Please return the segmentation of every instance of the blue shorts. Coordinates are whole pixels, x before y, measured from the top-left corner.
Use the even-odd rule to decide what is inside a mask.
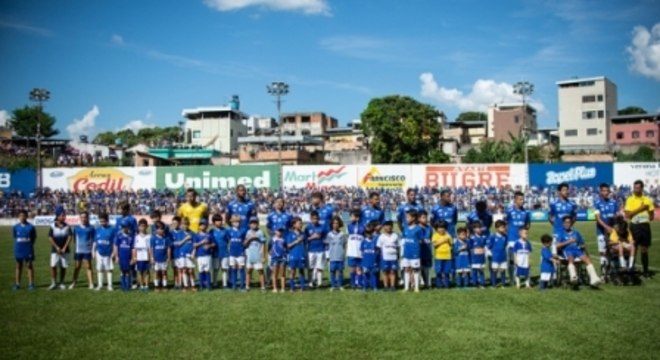
[[[529,267],[526,268],[516,267],[516,276],[518,277],[525,278],[529,277]]]
[[[34,254],[15,254],[15,259],[17,263],[21,263],[25,262],[25,263],[29,262],[33,262],[35,259]]]
[[[352,257],[348,257],[348,267],[353,268],[357,268],[361,267],[362,259],[363,258]]]
[[[375,273],[379,271],[375,266],[371,266],[373,267],[364,267],[362,268],[362,272],[366,274],[370,274]]]
[[[382,260],[381,263],[381,269],[384,271],[388,272],[393,271],[397,271],[398,267],[398,263],[396,260],[392,260],[386,261],[387,260]]]
[[[564,250],[564,256],[567,258],[571,257],[575,258],[579,258],[583,256],[584,255],[584,251],[581,249],[576,247],[572,247],[574,248],[571,248]]]
[[[485,263],[485,256],[484,254],[476,255],[478,254],[473,254],[470,259],[472,264],[475,265],[484,265]]]
[[[447,273],[451,273],[453,269],[453,262],[450,258],[450,260],[440,260],[436,259],[435,262],[435,270],[436,274]]]
[[[301,270],[306,268],[304,259],[288,259],[287,264],[290,269],[297,269]]]
[[[130,263],[130,259],[129,261],[123,261],[120,259],[119,263],[120,271],[123,273],[128,273],[132,272],[133,268]]]
[[[92,254],[90,253],[75,253],[74,256],[74,260],[79,262],[84,260],[89,262],[92,258]]]
[[[330,260],[329,265],[330,272],[343,271],[344,269],[344,261],[331,261]]]
[[[136,265],[136,268],[138,272],[148,272],[150,269],[150,262],[148,261],[138,261]]]
[[[276,258],[272,258],[271,256],[270,263],[270,267],[275,267],[282,266],[286,265],[287,262],[285,258],[284,257]]]

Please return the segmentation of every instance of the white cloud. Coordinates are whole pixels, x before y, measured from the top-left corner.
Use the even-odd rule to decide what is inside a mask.
[[[478,79],[473,85],[470,93],[466,94],[462,91],[454,88],[446,88],[439,85],[434,78],[433,74],[429,73],[424,73],[420,75],[421,87],[421,96],[432,99],[449,106],[454,107],[462,111],[486,111],[489,106],[494,104],[511,103],[517,103],[521,102],[521,97],[513,93],[513,85],[505,82],[498,83],[493,80],[487,79]],[[545,112],[545,107],[541,102],[530,99],[529,103],[540,113]]]
[[[630,68],[631,70],[640,74],[654,79],[660,81],[660,23],[656,23],[650,31],[645,26],[636,26],[633,30],[632,44],[626,48],[631,60]]]
[[[133,131],[136,135],[138,131],[144,128],[149,128],[157,126],[154,124],[147,124],[144,120],[138,119],[135,120],[129,121],[128,123],[119,129],[117,130],[124,130],[129,129]]]
[[[7,111],[5,110],[0,110],[0,127],[6,127],[11,117]]]
[[[25,33],[42,37],[52,37],[56,34],[52,30],[44,28],[29,25],[17,22],[8,21],[4,20],[0,20],[0,28],[4,28],[16,30]]]
[[[306,14],[315,15],[331,15],[330,8],[326,0],[204,0],[205,5],[220,11],[231,11],[238,10],[249,7],[255,7],[264,8],[277,11],[300,11]]]
[[[122,36],[117,34],[113,34],[111,37],[111,42],[116,45],[121,46],[122,46],[126,43],[125,42]]]
[[[91,133],[95,128],[95,123],[96,119],[100,114],[99,108],[95,105],[80,119],[74,119],[72,123],[68,125],[66,129],[69,135],[70,139],[74,140],[78,140],[80,135],[86,135],[91,138]]]

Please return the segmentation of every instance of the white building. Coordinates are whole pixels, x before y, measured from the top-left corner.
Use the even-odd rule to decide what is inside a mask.
[[[277,122],[274,118],[270,117],[264,117],[256,115],[254,116],[250,116],[242,122],[247,128],[247,132],[248,136],[259,135],[273,131],[277,128]]]
[[[211,148],[224,154],[228,154],[238,150],[238,138],[247,135],[249,129],[243,121],[248,119],[248,115],[240,111],[238,97],[234,96],[229,106],[205,107],[201,107],[183,110],[181,115],[187,119],[184,126],[185,136],[185,144],[207,148]]]
[[[618,111],[617,88],[615,84],[602,75],[598,77],[571,79],[557,82],[558,90],[558,117],[560,148],[567,152],[576,152],[580,151],[593,152],[608,151],[609,126],[611,117],[616,116]]]

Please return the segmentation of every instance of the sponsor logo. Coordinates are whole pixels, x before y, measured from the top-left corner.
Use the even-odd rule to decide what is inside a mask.
[[[556,185],[565,182],[572,182],[584,180],[590,180],[596,178],[597,172],[596,168],[594,167],[589,168],[584,166],[579,166],[577,167],[571,168],[565,171],[559,172],[550,171],[546,173],[546,184],[551,185]]]
[[[312,171],[311,173],[300,174],[296,171],[288,171],[284,177],[284,181],[303,183],[305,183],[309,186],[317,185],[321,186],[325,183],[331,182],[335,180],[340,179],[347,174],[346,166],[342,166],[337,168],[332,168],[321,170],[316,172]]]
[[[210,171],[203,171],[201,176],[189,176],[184,172],[169,172],[164,175],[165,188],[176,189],[186,187],[191,187],[197,189],[227,189],[236,187],[238,185],[243,185],[247,187],[266,188],[271,188],[271,171],[267,170],[263,170],[259,176],[213,176]]]
[[[50,177],[55,178],[61,177],[65,174],[61,171],[53,171],[50,173]]]
[[[4,189],[12,187],[11,186],[11,174],[9,173],[0,173],[0,189]]]
[[[367,173],[360,180],[360,186],[367,188],[401,188],[405,187],[406,183],[406,175],[381,175],[377,167],[371,167]]]
[[[84,169],[67,179],[68,180],[69,188],[74,192],[87,190],[92,191],[100,190],[109,191],[120,191],[130,189],[133,182],[133,177],[127,175],[121,171],[115,168],[90,168],[88,169]]]
[[[510,171],[510,165],[433,165],[426,166],[425,185],[431,187],[458,187],[462,186],[469,187],[481,186],[492,187],[499,187],[509,185]]]

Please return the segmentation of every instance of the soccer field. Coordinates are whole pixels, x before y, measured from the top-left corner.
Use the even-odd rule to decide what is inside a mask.
[[[601,291],[554,289],[547,291],[506,289],[432,290],[419,293],[367,293],[348,291],[331,293],[326,290],[278,294],[256,292],[244,293],[217,291],[202,293],[152,293],[93,292],[83,286],[71,291],[46,291],[49,281],[48,259],[49,251],[44,228],[40,228],[36,254],[36,291],[11,291],[14,271],[13,246],[8,226],[0,230],[0,358],[88,359],[190,359],[197,358],[220,359],[437,359],[441,358],[566,359],[658,359],[660,351],[660,276],[633,287],[603,285]],[[655,272],[660,268],[660,222],[653,225],[656,243],[651,252],[651,266]],[[578,228],[585,236],[592,254],[596,254],[594,223],[579,223]],[[550,231],[548,224],[532,224],[531,239],[538,239],[541,233]],[[538,274],[539,242],[534,240],[533,268]]]

